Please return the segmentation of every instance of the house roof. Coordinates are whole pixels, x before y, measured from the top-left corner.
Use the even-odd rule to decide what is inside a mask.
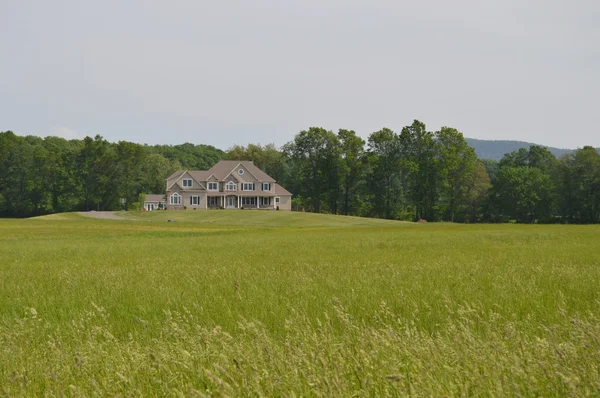
[[[216,178],[220,180],[224,180],[234,169],[241,165],[249,171],[256,179],[260,181],[271,182],[275,182],[275,180],[264,172],[254,165],[252,161],[226,160],[221,160],[214,166],[208,170],[209,174],[214,174]]]
[[[247,169],[258,181],[271,182],[275,182],[275,180],[254,165],[252,161],[226,160],[222,160],[208,170],[187,170],[187,174],[188,172],[197,182],[206,181],[213,175],[220,181],[222,181],[240,165]],[[178,170],[168,177],[167,180],[170,180],[181,177],[186,171],[186,170]]]
[[[166,195],[162,194],[146,194],[145,201],[146,202],[157,202],[166,201]]]
[[[207,181],[211,174],[209,171],[200,170],[198,171],[191,170],[187,172],[198,182]]]
[[[286,195],[292,195],[291,193],[281,186],[279,184],[275,183],[273,189],[275,195],[285,196]]]
[[[178,170],[173,173],[173,174],[168,177],[167,176],[167,180],[170,180],[174,178],[179,177],[186,171],[184,170]]]

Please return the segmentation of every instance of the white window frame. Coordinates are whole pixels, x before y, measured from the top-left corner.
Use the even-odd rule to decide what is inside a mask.
[[[262,191],[270,191],[271,189],[271,183],[262,183]],[[265,189],[265,186],[268,186],[268,189]]]
[[[243,175],[245,171],[243,169],[239,169],[238,172],[239,175]]]
[[[275,197],[275,205],[278,205],[280,202],[280,197]]]
[[[207,182],[207,190],[210,191],[218,191],[218,182]],[[215,188],[211,188],[212,183],[213,184],[215,184]]]
[[[182,179],[182,186],[185,188],[191,188],[193,185],[193,180],[189,178],[184,178],[186,179]],[[187,184],[185,183],[188,182]]]
[[[190,196],[190,205],[195,206],[199,206],[200,204],[200,196],[198,195],[194,195]],[[193,203],[195,198],[196,200],[197,198],[197,203]]]
[[[173,205],[181,205],[181,201],[182,195],[180,195],[180,194],[176,192],[170,195],[170,204]],[[178,200],[175,200],[176,199]]]
[[[226,190],[229,191],[237,191],[237,187],[235,183],[236,182],[230,181],[226,184]]]
[[[242,199],[242,206],[247,206],[251,205],[256,206],[256,197],[253,196],[249,197],[243,196]]]
[[[255,189],[255,183],[248,183],[244,182],[243,184],[242,182],[242,191],[254,191]],[[251,187],[251,189],[248,189],[248,187]]]

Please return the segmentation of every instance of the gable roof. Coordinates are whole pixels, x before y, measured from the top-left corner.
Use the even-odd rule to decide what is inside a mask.
[[[206,171],[190,171],[186,170],[180,175],[169,184],[169,179],[167,179],[167,191],[168,191],[175,185],[180,186],[178,187],[182,188],[178,181],[186,174],[190,176],[200,185],[202,189],[206,189],[202,183],[199,182],[204,180],[198,180],[197,176],[198,176],[202,177],[203,176],[197,173],[206,173]],[[173,174],[177,176],[178,173]]]
[[[207,181],[211,174],[209,171],[200,170],[198,171],[191,170],[187,172],[200,184],[201,181]]]
[[[230,175],[240,166],[242,166],[260,182],[275,182],[275,180],[267,174],[254,165],[252,161],[226,160],[222,160],[208,170],[179,170],[175,172],[166,179],[170,184],[167,188],[168,191],[183,175],[187,173],[201,185],[213,175],[218,181],[223,181]],[[237,181],[239,179],[234,176]]]
[[[276,195],[284,196],[289,195],[291,196],[292,194],[284,188],[278,184],[276,183],[275,182],[273,189],[273,193]]]
[[[165,201],[166,203],[166,195],[162,194],[146,194],[145,201],[146,202],[160,202]]]
[[[167,180],[171,180],[171,179],[179,177],[184,174],[186,170],[178,170],[173,173],[173,174],[168,177],[167,176]]]
[[[271,182],[275,182],[275,180],[264,172],[254,165],[252,161],[226,160],[221,160],[214,166],[208,170],[210,174],[214,174],[217,179],[223,180],[230,174],[240,165],[241,165],[259,181]]]

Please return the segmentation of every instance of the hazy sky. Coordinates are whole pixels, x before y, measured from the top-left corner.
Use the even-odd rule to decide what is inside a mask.
[[[600,0],[497,0],[410,1],[396,0],[223,0],[65,1],[0,0],[0,130],[14,130],[17,134],[58,135],[70,138],[99,134],[111,141],[124,140],[149,143],[206,143],[222,148],[252,142],[284,144],[300,131],[311,126],[354,129],[363,137],[385,126],[397,131],[415,119],[425,122],[431,131],[445,125],[457,128],[468,137],[487,139],[519,139],[557,147],[600,146],[600,132],[597,127],[600,105]]]

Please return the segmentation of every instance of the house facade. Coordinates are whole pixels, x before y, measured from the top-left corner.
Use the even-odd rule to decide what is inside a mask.
[[[198,171],[188,170],[177,171],[166,179],[166,209],[208,209],[213,208],[240,209],[270,209],[291,210],[291,193],[281,186],[271,177],[258,168],[250,161],[238,161],[222,160],[210,169]]]
[[[166,195],[162,194],[147,194],[144,201],[144,210],[147,211],[161,210],[166,208],[167,200]]]

